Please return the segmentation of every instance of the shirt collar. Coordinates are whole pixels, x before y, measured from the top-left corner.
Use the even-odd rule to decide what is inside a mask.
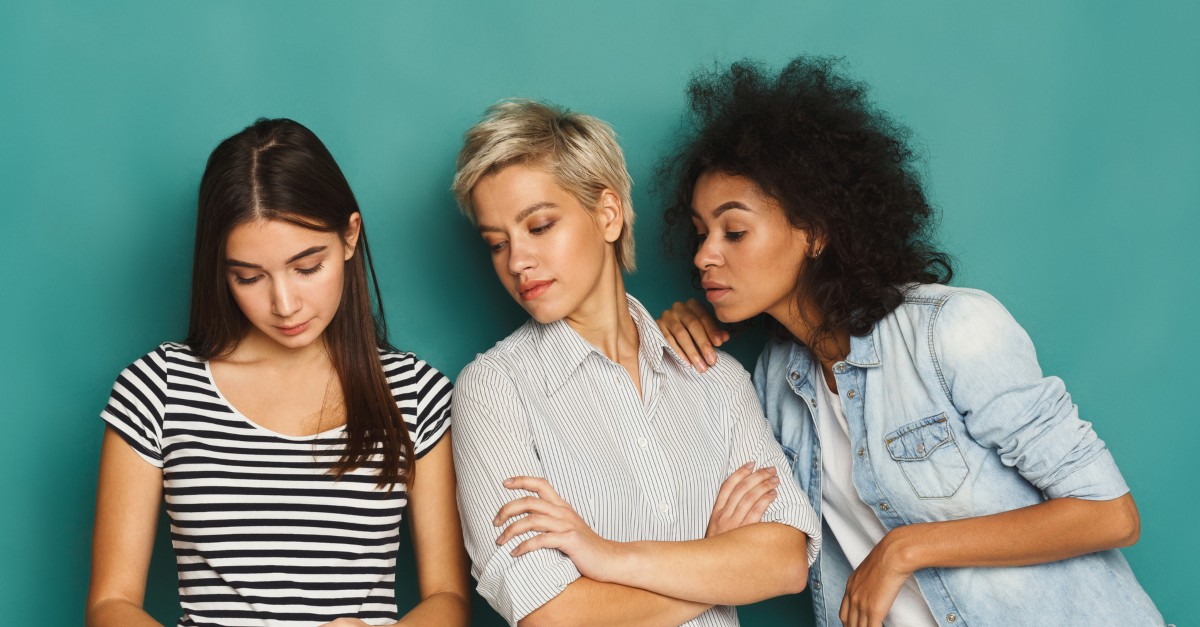
[[[543,369],[546,395],[553,395],[575,372],[592,353],[602,359],[608,359],[600,350],[582,338],[563,318],[548,324],[534,323],[537,346]],[[649,364],[656,373],[665,372],[664,353],[670,355],[685,368],[690,366],[670,348],[654,320],[640,302],[627,293],[627,306],[637,328],[639,336],[639,357]]]
[[[851,365],[864,368],[877,367],[881,365],[877,347],[878,325],[874,325],[868,334],[861,336],[850,336],[850,352],[844,361]],[[811,370],[813,359],[811,351],[793,340],[791,354],[789,358],[789,371],[798,373],[797,384],[802,384]]]

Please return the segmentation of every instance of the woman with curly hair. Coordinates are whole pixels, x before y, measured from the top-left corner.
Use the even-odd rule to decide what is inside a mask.
[[[718,320],[730,324],[763,317],[773,335],[758,361],[754,379],[765,413],[793,466],[793,475],[823,519],[824,548],[808,573],[819,625],[1162,625],[1162,618],[1118,550],[1138,540],[1139,514],[1113,458],[1088,422],[1083,421],[1060,379],[1042,375],[1030,338],[997,300],[982,291],[950,286],[951,260],[931,244],[934,213],[923,192],[905,130],[869,104],[864,85],[837,74],[834,61],[801,57],[773,76],[749,61],[693,79],[689,91],[693,128],[663,172],[675,192],[667,212],[668,233],[686,230],[692,239],[696,273]],[[717,362],[716,347],[730,338],[695,300],[676,304],[658,320],[666,338],[702,372]]]

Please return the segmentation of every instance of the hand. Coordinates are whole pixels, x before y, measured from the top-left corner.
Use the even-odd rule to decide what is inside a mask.
[[[722,483],[710,517],[705,537],[709,538],[743,526],[761,521],[764,512],[777,496],[777,487],[780,482],[775,466],[766,466],[754,472],[754,462],[749,462],[736,470]]]
[[[730,339],[729,333],[719,328],[713,315],[693,298],[683,303],[676,302],[659,317],[657,323],[670,346],[680,355],[685,357],[700,372],[706,371],[708,367],[716,364],[717,358],[714,346],[718,347]]]
[[[598,581],[608,581],[619,555],[618,543],[608,541],[597,535],[566,501],[562,499],[545,479],[534,477],[515,477],[503,481],[507,489],[532,491],[538,497],[528,496],[510,501],[500,509],[493,523],[496,527],[515,517],[525,515],[508,526],[495,541],[502,546],[514,538],[531,531],[540,532],[517,545],[510,553],[515,557],[543,548],[557,549],[569,557],[583,576]]]
[[[849,578],[839,614],[839,618],[845,627],[881,627],[903,584],[912,576],[913,570],[902,565],[894,540],[896,536],[892,531],[877,544]]]

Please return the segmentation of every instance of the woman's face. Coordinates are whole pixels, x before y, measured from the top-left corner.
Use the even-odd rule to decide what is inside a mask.
[[[353,256],[361,222],[357,212],[351,218],[345,242],[338,232],[320,232],[277,220],[259,220],[238,225],[230,233],[226,242],[225,264],[229,288],[238,306],[253,326],[254,330],[286,348],[295,349],[304,348],[319,339],[338,310],[342,296],[345,262]]]
[[[600,280],[615,264],[613,245],[621,231],[620,204],[613,193],[605,191],[595,212],[583,207],[572,194],[560,187],[549,173],[531,166],[511,165],[481,179],[472,192],[479,232],[491,250],[494,268],[501,283],[513,298],[538,322],[547,323],[571,316],[597,298]]]
[[[766,194],[752,179],[710,171],[698,178],[693,191],[692,218],[699,240],[694,262],[700,272],[707,299],[714,308],[717,318],[724,322],[738,322],[766,312],[782,322],[795,312],[795,289],[800,272],[811,248],[807,231],[791,226],[779,202]]]

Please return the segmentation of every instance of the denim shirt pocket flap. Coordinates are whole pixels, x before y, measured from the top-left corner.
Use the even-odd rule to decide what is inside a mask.
[[[918,461],[928,458],[938,448],[952,441],[952,436],[944,413],[901,426],[885,436],[885,442],[890,456],[897,461]]]
[[[970,471],[944,413],[907,424],[889,433],[883,438],[889,454],[898,467],[915,495],[921,499],[944,499],[956,496]]]

